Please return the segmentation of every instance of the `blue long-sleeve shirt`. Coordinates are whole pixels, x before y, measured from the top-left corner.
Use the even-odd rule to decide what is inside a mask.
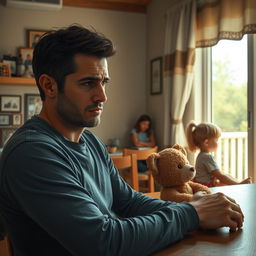
[[[178,204],[149,198],[140,193],[135,191],[120,178],[102,142],[88,130],[84,132],[79,143],[70,142],[40,118],[35,116],[16,132],[8,142],[2,153],[0,164],[0,212],[5,220],[7,229],[17,255],[23,256],[58,255],[64,256],[69,255],[81,256],[90,255],[105,256],[148,255],[178,240],[182,239],[187,232],[194,230],[198,227],[199,220],[195,209],[189,203],[182,203]]]

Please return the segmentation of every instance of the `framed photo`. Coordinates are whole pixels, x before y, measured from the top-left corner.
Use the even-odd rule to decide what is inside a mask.
[[[39,94],[25,94],[24,109],[24,113],[25,121],[29,119],[34,115],[39,114],[39,113],[41,110],[42,106],[42,102]]]
[[[0,114],[0,126],[9,126],[10,124],[10,115],[6,114]]]
[[[0,147],[3,147],[10,137],[12,136],[16,129],[10,128],[1,128],[0,131]]]
[[[8,63],[0,62],[0,76],[8,77],[12,76],[11,75],[10,65]]]
[[[151,79],[151,93],[152,95],[157,94],[161,94],[162,92],[162,57],[159,57],[152,60],[151,61],[151,67],[150,71]]]
[[[21,112],[21,96],[19,95],[0,95],[0,112],[13,112],[13,113],[17,112],[17,113]]]
[[[33,53],[33,48],[19,48],[19,53],[22,59],[24,66],[24,77],[33,77],[32,63]]]
[[[41,36],[47,32],[49,31],[45,30],[27,30],[28,46],[30,48],[34,48],[36,44],[39,40]]]
[[[14,126],[18,126],[22,124],[22,118],[21,114],[13,114],[12,117],[12,125]]]
[[[3,55],[3,63],[8,63],[10,67],[11,74],[12,76],[16,76],[17,72],[17,57],[15,56]]]
[[[20,53],[23,60],[23,62],[25,66],[28,65],[32,65],[33,52],[33,48],[19,48],[19,53]],[[26,63],[27,61],[27,65]]]

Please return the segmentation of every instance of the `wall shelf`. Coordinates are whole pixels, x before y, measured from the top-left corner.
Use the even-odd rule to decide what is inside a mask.
[[[25,85],[31,86],[35,86],[36,84],[35,79],[33,78],[17,77],[0,77],[0,85],[16,85],[27,86]]]

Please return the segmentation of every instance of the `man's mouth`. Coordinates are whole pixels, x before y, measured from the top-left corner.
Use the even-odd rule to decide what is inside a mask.
[[[91,113],[96,114],[100,114],[102,112],[103,108],[101,107],[95,107],[97,108],[92,108],[88,111]]]

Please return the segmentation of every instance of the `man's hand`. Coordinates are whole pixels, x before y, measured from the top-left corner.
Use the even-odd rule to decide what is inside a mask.
[[[231,231],[235,231],[243,226],[244,216],[241,210],[239,205],[232,199],[222,193],[215,193],[215,194],[196,196],[190,203],[196,210],[198,214],[200,222],[200,227],[204,229],[214,229],[227,226]]]
[[[192,202],[193,201],[200,199],[203,195],[204,196],[208,194],[204,191],[199,191],[195,193],[194,193],[192,198]]]

